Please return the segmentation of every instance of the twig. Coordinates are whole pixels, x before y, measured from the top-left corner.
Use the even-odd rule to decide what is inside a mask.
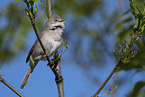
[[[98,97],[98,95],[103,88],[112,76],[117,69],[122,63],[120,60],[115,66],[111,73],[109,75],[100,87],[94,95],[90,97]]]
[[[51,4],[51,0],[47,0],[48,8],[49,18],[52,14],[52,10],[51,7],[52,9]]]
[[[8,83],[1,77],[0,76],[0,81],[6,85],[8,87],[19,96],[21,97],[25,97],[20,93]]]

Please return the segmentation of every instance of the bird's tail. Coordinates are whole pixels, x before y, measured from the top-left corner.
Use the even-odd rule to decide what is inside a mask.
[[[34,69],[38,62],[32,62],[34,61],[30,59],[30,62],[26,73],[23,79],[20,87],[21,89],[25,88],[30,77]]]
[[[32,72],[32,67],[31,69],[30,64],[25,75],[23,79],[20,87],[21,89],[25,88],[30,77]]]

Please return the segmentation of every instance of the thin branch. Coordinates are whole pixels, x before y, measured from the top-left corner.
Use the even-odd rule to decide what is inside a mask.
[[[63,78],[61,72],[60,61],[61,63],[60,57],[58,60],[54,62],[54,63],[56,67],[52,68],[52,70],[55,75],[55,79],[57,86],[58,90],[58,94],[59,96],[57,97],[64,97],[64,91],[63,82]],[[59,56],[58,53],[55,53],[54,58],[55,59]]]
[[[51,4],[51,0],[47,0],[48,4],[48,6],[49,18],[52,14],[52,10],[51,7],[52,9]]]
[[[107,83],[114,73],[117,69],[122,63],[120,60],[115,66],[111,73],[109,75],[100,87],[94,95],[90,97],[98,97],[98,95],[103,88]]]
[[[20,93],[8,83],[1,77],[0,76],[0,81],[6,85],[8,87],[19,96],[21,97],[25,97]]]

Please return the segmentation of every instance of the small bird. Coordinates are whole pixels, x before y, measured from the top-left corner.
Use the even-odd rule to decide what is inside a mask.
[[[57,15],[52,15],[48,20],[46,23],[46,26],[43,32],[41,32],[39,36],[47,52],[47,56],[49,57],[52,56],[53,53],[57,51],[59,47],[63,44],[62,34],[64,27],[65,29],[64,22],[65,24],[64,19],[62,19]],[[45,55],[39,42],[38,39],[37,39],[30,50],[27,57],[26,62],[26,64],[29,60],[29,65],[26,73],[23,80],[22,81],[20,88],[22,88],[22,89],[26,87],[28,81],[35,67],[40,60],[42,60],[46,61],[46,55]]]

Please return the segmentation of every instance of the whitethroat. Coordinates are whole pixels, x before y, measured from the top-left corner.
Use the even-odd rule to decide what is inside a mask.
[[[47,53],[48,58],[49,57],[53,55],[52,54],[56,52],[61,45],[63,44],[62,34],[64,27],[65,29],[64,23],[65,23],[63,18],[62,20],[59,16],[55,15],[52,15],[48,20],[46,23],[46,26],[43,32],[41,32],[39,36],[41,41],[42,41],[43,44],[45,49],[46,49]],[[23,80],[22,81],[21,86],[20,86],[22,89],[26,87],[28,81],[35,67],[40,60],[42,60],[46,61],[46,59],[47,59],[39,42],[38,39],[37,39],[30,50],[27,57],[26,62],[26,64],[29,60],[29,65],[26,73]]]

